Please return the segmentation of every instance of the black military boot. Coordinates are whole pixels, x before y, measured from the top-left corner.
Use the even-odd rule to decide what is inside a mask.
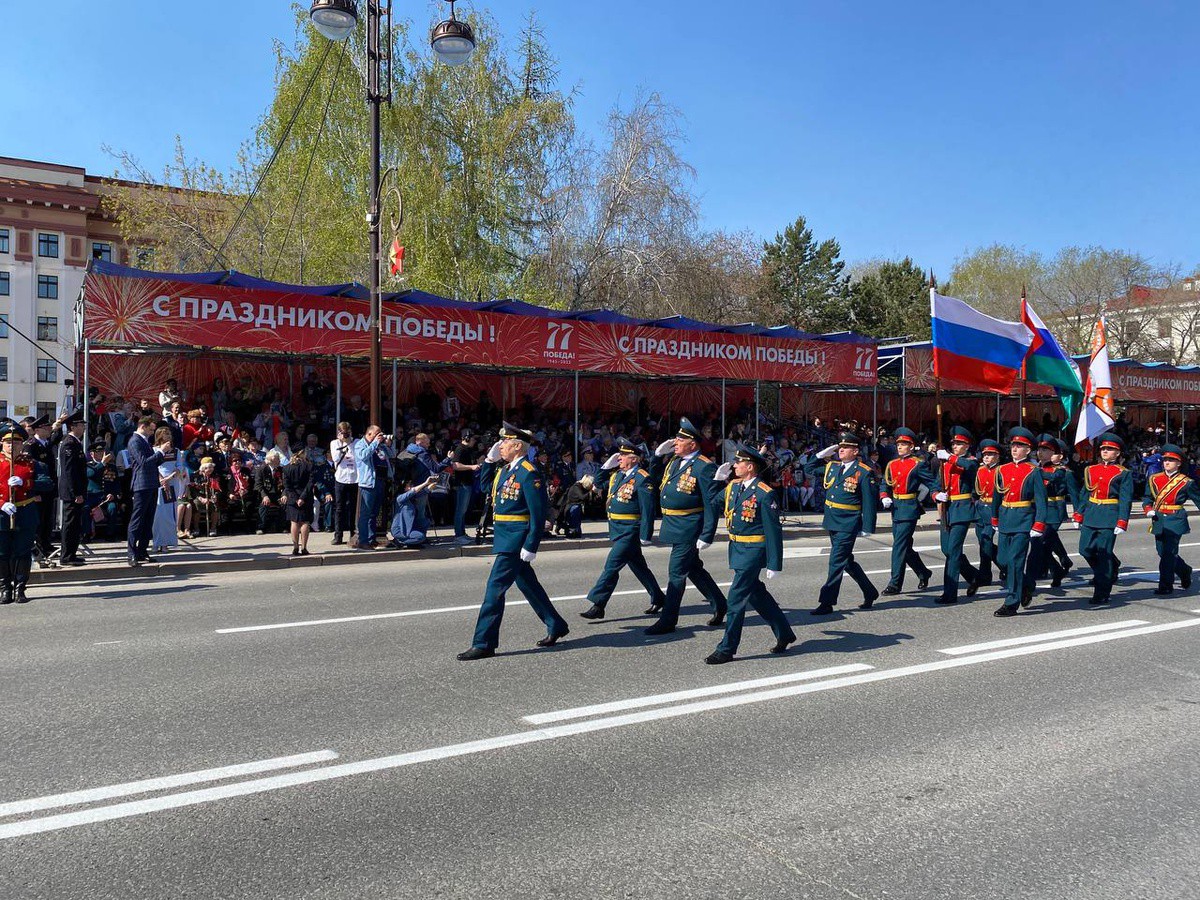
[[[26,594],[26,586],[32,564],[32,557],[25,557],[16,561],[12,564],[13,574],[13,581],[15,588],[15,602],[20,603],[28,603],[30,598]]]

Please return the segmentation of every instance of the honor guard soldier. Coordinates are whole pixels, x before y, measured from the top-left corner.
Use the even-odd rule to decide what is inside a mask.
[[[1040,540],[1045,530],[1046,504],[1045,484],[1039,470],[1029,459],[1035,439],[1029,430],[1017,426],[1009,432],[1011,462],[999,466],[995,474],[995,487],[992,504],[993,514],[992,524],[999,532],[999,564],[1005,571],[1005,600],[993,615],[1004,617],[1016,615],[1019,605],[1029,605],[1024,585],[1027,558],[1031,539]]]
[[[660,612],[660,618],[644,632],[650,635],[666,634],[675,631],[686,581],[690,580],[712,606],[714,612],[707,624],[715,627],[723,622],[727,608],[726,599],[700,559],[700,551],[711,545],[716,530],[716,505],[719,501],[720,486],[714,483],[715,463],[699,453],[700,432],[684,417],[676,436],[660,444],[654,453],[667,462],[661,482],[660,501],[663,517],[660,529],[660,540],[672,546],[668,567],[668,583],[661,611],[652,606],[647,612]]]
[[[489,451],[480,471],[481,483],[490,485],[494,514],[493,562],[471,649],[458,654],[458,660],[476,660],[494,656],[498,645],[506,591],[515,583],[534,611],[547,627],[547,636],[536,643],[542,647],[552,646],[569,632],[569,627],[554,607],[532,568],[545,524],[547,503],[545,475],[526,459],[533,434],[506,423],[501,426],[500,438]]]
[[[932,572],[913,548],[914,531],[923,510],[917,493],[920,486],[930,487],[934,479],[934,472],[912,452],[917,436],[912,430],[902,427],[893,432],[897,457],[887,462],[880,491],[880,502],[883,508],[892,510],[892,526],[893,542],[890,580],[882,592],[885,596],[901,593],[906,568],[912,568],[918,579],[917,591],[927,589]]]
[[[1050,574],[1053,588],[1060,587],[1063,578],[1072,565],[1059,536],[1059,527],[1068,520],[1067,509],[1068,499],[1074,508],[1078,502],[1078,482],[1063,462],[1067,449],[1066,444],[1050,434],[1044,434],[1039,438],[1038,463],[1046,487],[1047,501],[1047,517],[1044,538],[1031,544],[1025,582],[1025,593],[1031,598],[1037,581]]]
[[[975,474],[976,517],[975,522],[975,532],[979,546],[980,560],[975,588],[993,584],[993,568],[997,560],[997,550],[995,538],[995,529],[992,524],[992,503],[995,487],[995,473],[999,466],[1000,446],[996,440],[988,438],[979,442],[980,463]],[[968,592],[973,596],[974,590],[968,587]]]
[[[579,615],[586,619],[603,620],[606,606],[617,584],[621,570],[627,566],[646,589],[650,597],[652,608],[661,608],[665,602],[665,596],[644,557],[642,547],[650,545],[654,529],[655,503],[652,483],[648,472],[639,467],[640,452],[628,438],[622,437],[617,441],[617,451],[604,463],[604,468],[618,467],[609,478],[606,507],[611,547],[602,573],[587,597],[592,606]]]
[[[1184,457],[1181,448],[1172,444],[1164,444],[1161,450],[1164,471],[1149,476],[1148,483],[1150,498],[1145,504],[1145,513],[1151,520],[1150,531],[1154,534],[1156,549],[1160,557],[1159,582],[1154,594],[1167,596],[1173,592],[1174,580],[1177,576],[1184,591],[1191,587],[1193,571],[1179,556],[1180,537],[1190,532],[1187,512],[1184,505],[1190,499],[1200,510],[1200,486],[1183,472]]]
[[[724,514],[729,535],[728,556],[734,578],[729,590],[728,615],[724,636],[716,649],[704,662],[713,666],[732,661],[739,645],[747,606],[752,606],[772,628],[777,642],[770,648],[770,653],[781,654],[796,640],[796,636],[774,597],[769,593],[761,577],[765,568],[767,580],[776,577],[782,571],[782,531],[780,523],[778,497],[762,479],[767,476],[768,465],[765,458],[749,447],[739,443],[732,463],[734,478],[724,491]]]
[[[935,500],[940,504],[941,526],[941,548],[946,560],[943,576],[942,595],[935,601],[942,604],[957,603],[960,572],[968,584],[967,596],[973,596],[978,589],[979,573],[967,558],[963,550],[969,528],[977,521],[975,498],[973,491],[978,462],[968,455],[974,437],[967,429],[957,426],[952,430],[951,452],[939,451],[938,456],[940,461],[935,484]]]
[[[805,472],[815,479],[821,478],[825,493],[825,506],[823,526],[828,532],[831,544],[827,578],[820,590],[819,605],[809,612],[814,615],[827,615],[833,612],[838,599],[843,574],[848,574],[859,586],[865,599],[860,608],[869,609],[879,594],[852,553],[858,535],[873,533],[876,524],[878,489],[871,469],[859,460],[860,445],[858,437],[849,431],[840,435],[839,442],[819,452],[814,459],[805,465]],[[825,461],[836,453],[839,459]]]
[[[24,451],[35,464],[35,468],[45,477],[38,479],[33,492],[38,504],[38,519],[36,545],[41,555],[39,565],[45,564],[56,550],[52,543],[55,514],[55,502],[58,492],[57,481],[57,448],[54,438],[63,420],[58,420],[52,425],[48,415],[33,419],[26,419]]]
[[[36,477],[34,461],[22,451],[21,442],[28,436],[22,427],[10,420],[5,420],[0,423],[0,529],[0,604],[28,602],[26,587],[32,565],[33,551],[38,529],[39,511],[35,493]]]
[[[1107,433],[1101,436],[1099,453],[1101,461],[1085,468],[1080,499],[1073,520],[1081,526],[1080,553],[1093,569],[1094,593],[1089,603],[1099,605],[1108,601],[1119,573],[1120,561],[1114,554],[1115,537],[1126,532],[1132,505],[1133,489],[1132,473],[1118,462],[1125,447],[1122,440],[1117,434]]]

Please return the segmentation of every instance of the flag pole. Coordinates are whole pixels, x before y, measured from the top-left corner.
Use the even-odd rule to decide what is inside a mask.
[[[937,433],[934,444],[939,449],[943,449],[943,415],[941,379],[936,362],[937,356],[935,351],[933,355],[935,362],[935,409]],[[938,502],[937,506],[939,526],[945,531],[948,527],[948,521],[947,512],[948,502]],[[934,293],[936,288],[936,282],[932,268],[929,275],[929,285],[931,301],[931,319]],[[939,460],[937,465],[944,471],[946,464]]]
[[[1024,358],[1021,365],[1020,376],[1021,380],[1020,393],[1019,425],[1023,427],[1026,414],[1026,366]],[[1027,300],[1026,287],[1023,283],[1021,296],[1022,318]]]

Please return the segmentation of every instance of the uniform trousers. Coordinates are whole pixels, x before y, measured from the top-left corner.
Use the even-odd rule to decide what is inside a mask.
[[[910,521],[893,521],[893,545],[891,559],[891,573],[889,585],[897,589],[902,589],[906,567],[911,568],[920,580],[929,579],[933,574],[913,548],[914,536],[917,520]]]
[[[837,531],[829,533],[831,548],[829,559],[827,578],[820,590],[819,601],[820,605],[837,605],[843,573],[848,574],[856,582],[866,599],[874,600],[878,593],[860,565],[854,560],[853,551],[858,533],[853,531]]]
[[[672,544],[668,567],[668,583],[663,603],[663,609],[658,622],[673,627],[677,624],[683,593],[689,579],[709,602],[717,615],[725,615],[727,608],[726,598],[711,575],[704,566],[694,542]]]
[[[982,525],[977,522],[975,526],[975,531],[980,551],[980,560],[976,583],[982,585],[991,584],[993,580],[992,568],[997,562],[997,549],[995,539],[995,528],[990,524]]]
[[[968,560],[963,550],[971,523],[965,522],[944,526],[941,530],[941,548],[946,560],[943,579],[943,597],[957,599],[960,575],[970,584],[977,583],[980,573]]]
[[[153,528],[153,519],[155,513],[158,487],[132,491],[132,510],[128,528],[127,547],[129,557],[146,557]]]
[[[587,600],[601,608],[605,607],[617,585],[621,570],[627,566],[649,594],[653,605],[660,606],[665,603],[665,596],[644,557],[638,531],[632,530],[614,538],[602,572],[596,583],[588,594]]]
[[[1031,540],[1028,530],[1014,533],[999,533],[998,564],[1005,572],[1005,596],[1004,605],[1013,609],[1019,605],[1024,594],[1026,574],[1026,565]]]
[[[73,559],[77,554],[81,536],[85,506],[81,503],[77,504],[71,500],[65,500],[62,505],[61,560],[65,561]]]
[[[39,493],[38,498],[39,519],[37,524],[36,541],[38,547],[44,557],[48,557],[53,551],[52,537],[55,515],[55,505],[57,498],[56,493]],[[151,509],[151,518],[154,513]]]
[[[1061,564],[1055,552],[1056,547],[1062,549],[1057,527],[1048,525],[1042,539],[1031,542],[1026,572],[1025,589],[1029,592],[1034,591],[1037,580],[1044,579],[1048,574],[1051,578],[1059,579],[1064,575],[1066,570]]]
[[[1159,571],[1159,587],[1168,589],[1172,588],[1176,577],[1185,585],[1190,585],[1192,573],[1191,567],[1180,558],[1179,553],[1180,535],[1165,531],[1155,536],[1155,546],[1160,558]]]
[[[736,654],[740,643],[747,606],[752,606],[770,626],[777,640],[795,641],[796,635],[774,597],[770,594],[761,578],[762,568],[734,570],[734,577],[728,594],[728,616],[723,637],[717,648],[718,652]]]
[[[1080,542],[1080,554],[1087,561],[1093,572],[1094,586],[1093,599],[1103,601],[1108,599],[1118,576],[1121,563],[1114,553],[1115,535],[1113,528],[1096,528],[1083,525],[1081,529]]]
[[[26,584],[31,570],[33,550],[37,535],[40,513],[36,502],[19,507],[13,518],[0,513],[0,583],[20,587]]]
[[[551,637],[560,637],[567,634],[569,630],[567,623],[555,609],[546,592],[538,580],[531,564],[520,559],[519,551],[509,553],[496,553],[478,618],[472,646],[478,649],[495,650],[499,643],[499,634],[505,606],[505,592],[515,584],[534,611],[545,624]]]

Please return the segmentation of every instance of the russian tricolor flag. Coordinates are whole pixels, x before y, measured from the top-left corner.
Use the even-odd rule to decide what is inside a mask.
[[[1033,340],[1033,335],[1024,323],[996,319],[979,312],[961,300],[940,295],[932,287],[930,291],[934,372],[936,377],[972,383],[980,388],[1003,394],[1009,394]]]

